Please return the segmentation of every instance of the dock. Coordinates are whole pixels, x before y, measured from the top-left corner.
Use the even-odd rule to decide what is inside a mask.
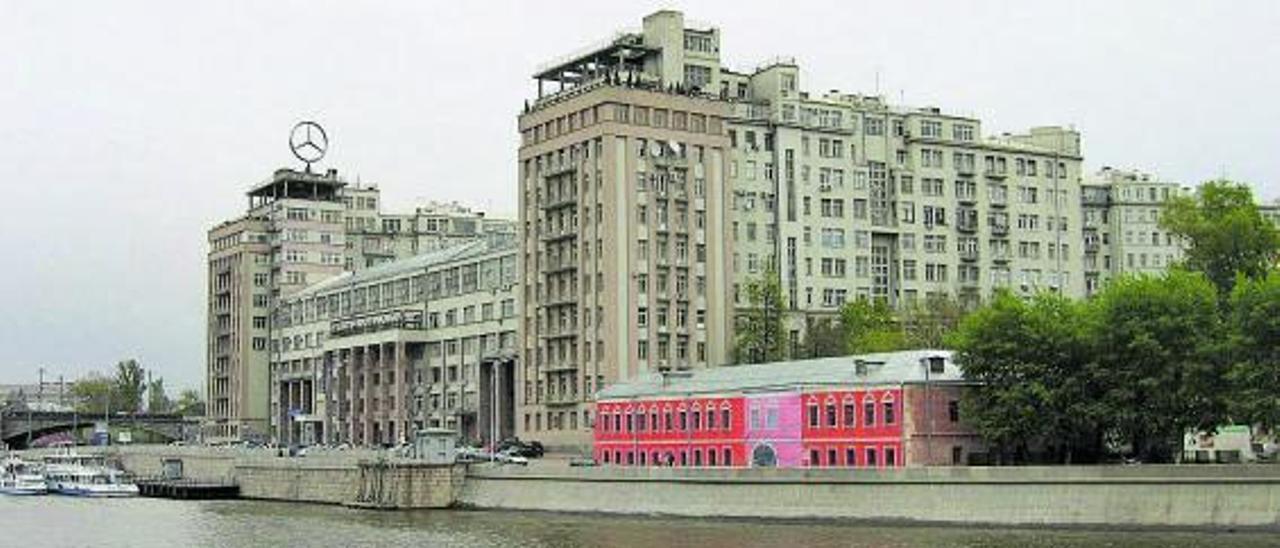
[[[232,483],[203,482],[191,480],[143,480],[135,483],[139,489],[139,495],[145,497],[175,499],[205,500],[222,499],[234,499],[239,498],[239,485]]]

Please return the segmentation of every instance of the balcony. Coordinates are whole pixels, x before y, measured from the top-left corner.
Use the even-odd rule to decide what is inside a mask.
[[[556,230],[548,230],[540,235],[540,239],[545,242],[552,242],[567,239],[571,239],[577,236],[576,228],[563,228]]]
[[[999,194],[991,194],[989,197],[989,202],[991,206],[996,207],[1002,208],[1007,207],[1007,193],[1001,193]]]
[[[571,192],[552,196],[548,196],[543,201],[542,208],[546,210],[558,209],[565,207],[570,207],[576,205],[577,201],[577,194]]]
[[[547,363],[543,368],[544,372],[549,373],[571,371],[575,371],[579,368],[576,363],[569,361],[562,362]]]
[[[960,249],[958,253],[961,260],[970,261],[975,261],[979,259],[979,251],[975,248],[964,248]]]
[[[1086,241],[1084,244],[1084,249],[1086,253],[1096,253],[1100,250],[1101,246],[1100,242],[1094,241]]]
[[[976,233],[979,229],[979,224],[976,219],[968,219],[962,218],[957,221],[957,229],[959,232],[970,233]]]
[[[992,224],[990,227],[990,231],[993,235],[1002,236],[1007,236],[1009,233],[1009,226],[1006,224]]]
[[[958,175],[971,176],[975,174],[975,169],[973,165],[969,164],[958,164],[955,166],[955,170]]]
[[[991,167],[987,167],[984,171],[984,176],[988,178],[995,179],[1003,179],[1007,178],[1007,169],[1002,169]]]
[[[581,400],[579,396],[575,393],[565,393],[549,392],[545,395],[544,400],[545,404],[549,406],[558,406],[573,405],[579,403]]]
[[[996,263],[1007,263],[1010,261],[1011,255],[1007,250],[1003,251],[993,252],[991,259]]]

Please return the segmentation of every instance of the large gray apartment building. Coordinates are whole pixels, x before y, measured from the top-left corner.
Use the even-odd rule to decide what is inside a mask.
[[[270,364],[273,353],[280,353],[280,335],[274,332],[272,314],[280,300],[322,281],[348,271],[361,270],[422,252],[473,240],[513,241],[515,229],[512,222],[486,218],[483,214],[455,205],[428,204],[407,215],[382,214],[379,192],[375,186],[348,185],[333,169],[320,174],[282,169],[248,191],[248,210],[242,215],[214,226],[208,233],[207,346],[206,396],[209,408],[204,433],[207,440],[268,438],[270,434]]]
[[[803,90],[799,65],[788,59],[774,59],[752,70],[735,70],[721,64],[719,29],[687,22],[679,11],[660,11],[645,17],[642,26],[545,65],[535,75],[538,96],[520,117],[519,183],[523,301],[517,395],[520,432],[558,444],[582,444],[587,439],[591,393],[610,383],[652,370],[676,371],[728,362],[735,307],[746,306],[741,286],[771,269],[779,274],[788,306],[792,343],[799,344],[806,318],[834,314],[847,299],[874,298],[902,306],[945,294],[973,304],[1003,286],[1026,294],[1045,289],[1083,296],[1080,135],[1070,128],[1038,127],[1022,134],[985,137],[979,120],[926,108],[889,105],[879,97],[829,91],[820,95]]]

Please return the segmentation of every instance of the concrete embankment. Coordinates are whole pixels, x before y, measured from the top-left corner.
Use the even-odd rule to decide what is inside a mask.
[[[894,470],[792,469],[569,468],[564,460],[537,461],[529,467],[437,466],[381,457],[373,451],[315,452],[304,458],[282,458],[269,451],[186,447],[134,447],[108,448],[104,452],[138,476],[160,476],[166,460],[181,459],[184,477],[206,481],[235,482],[245,498],[338,504],[378,508],[466,508],[700,517],[843,520],[1032,526],[1246,528],[1280,530],[1280,466],[1240,465],[1021,467],[968,467]]]
[[[280,456],[273,450],[199,447],[122,446],[106,448],[79,448],[81,453],[101,453],[137,477],[157,477],[166,474],[166,462],[180,461],[181,476],[187,479],[238,485],[241,498],[336,504],[383,509],[444,508],[453,506],[465,472],[462,466],[436,466],[395,458],[370,450],[334,451],[314,451],[306,457],[294,458]],[[34,458],[48,451],[32,451],[27,454]]]
[[[1245,527],[1280,529],[1280,467],[1248,466],[1144,466],[1136,467],[1038,467],[905,469],[884,471],[723,469],[715,470],[665,469],[595,469],[547,471],[508,468],[471,471],[457,500],[460,505],[477,508],[700,517],[830,519],[1033,526],[1179,527],[1198,528]]]

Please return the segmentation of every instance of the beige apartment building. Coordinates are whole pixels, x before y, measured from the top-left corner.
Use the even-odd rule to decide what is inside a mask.
[[[508,437],[513,433],[514,370],[516,313],[516,256],[514,242],[473,241],[333,277],[281,300],[275,323],[281,336],[272,343],[279,349],[272,362],[271,413],[274,439],[287,444],[348,443],[359,445],[392,444],[407,441],[414,430],[426,427],[450,428],[466,439],[487,442],[491,436]]]
[[[1087,295],[1094,295],[1108,280],[1125,273],[1158,274],[1182,259],[1183,245],[1176,236],[1161,229],[1158,222],[1164,201],[1190,191],[1177,183],[1161,180],[1147,173],[1104,167],[1086,180],[1083,187],[1082,204],[1084,251],[1084,268]]]
[[[206,393],[209,411],[203,434],[208,440],[265,439],[270,435],[270,342],[281,337],[273,332],[272,313],[278,300],[347,270],[361,269],[430,249],[440,249],[459,242],[483,239],[512,240],[515,224],[457,206],[426,205],[408,216],[382,214],[377,186],[350,186],[333,170],[318,174],[282,169],[248,191],[249,204],[246,213],[209,230]],[[396,222],[383,223],[383,215]]]
[[[1024,134],[984,137],[980,121],[927,108],[891,106],[878,97],[837,92],[812,95],[802,89],[798,64],[782,58],[745,72],[722,66],[719,32],[715,27],[687,22],[679,11],[659,11],[644,18],[643,25],[543,66],[535,75],[539,95],[520,118],[519,189],[524,291],[518,405],[521,434],[559,445],[581,444],[590,425],[589,403],[595,390],[641,372],[722,365],[731,355],[734,306],[746,306],[740,287],[773,265],[779,273],[789,309],[792,343],[798,346],[807,318],[834,314],[849,298],[876,298],[901,306],[947,294],[972,305],[1003,286],[1027,294],[1046,288],[1083,296],[1080,218],[1081,157],[1079,133],[1066,128],[1038,127]]]

